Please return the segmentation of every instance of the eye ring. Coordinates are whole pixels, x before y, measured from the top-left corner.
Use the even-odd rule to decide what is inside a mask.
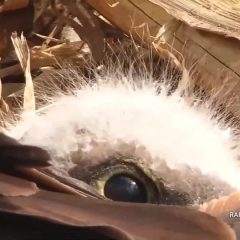
[[[172,188],[162,179],[158,177],[143,163],[138,159],[118,157],[116,158],[107,159],[103,162],[97,165],[76,165],[67,172],[73,178],[79,179],[94,188],[103,198],[118,201],[141,203],[146,203],[170,205],[177,205],[190,206],[194,203],[188,193],[178,191]],[[129,183],[135,185],[135,189],[128,197],[123,195],[129,192],[125,190],[118,196],[119,192],[110,192],[106,193],[106,184],[110,183],[112,179],[116,178],[117,176],[125,178],[123,182],[127,183],[127,188]],[[121,181],[113,184],[121,184],[122,180]]]
[[[110,165],[106,168],[103,167],[92,179],[90,182],[91,186],[95,187],[100,194],[115,201],[123,201],[151,203],[158,203],[159,199],[159,194],[162,195],[157,187],[150,177],[147,176],[138,166],[131,162],[126,162],[125,159],[123,163],[116,162]],[[106,185],[110,181],[116,177],[120,177],[125,178],[125,182],[128,181],[128,184],[135,182],[135,190],[131,193],[134,195],[138,195],[138,199],[134,200],[134,196],[130,196],[130,191],[122,189],[122,191],[118,191],[118,189],[107,197],[105,190]],[[114,194],[119,196],[116,198],[110,195]],[[124,185],[126,186],[131,188],[129,185]],[[124,193],[127,194],[124,197]],[[124,182],[123,178],[122,181],[120,182]]]
[[[84,169],[77,166],[70,170],[69,174],[73,177],[77,178],[84,181],[96,189],[98,193],[99,193],[106,198],[116,201],[134,202],[145,203],[158,203],[163,202],[164,194],[164,190],[156,184],[151,177],[151,174],[148,175],[142,168],[142,166],[138,166],[135,159],[127,159],[123,158],[117,159],[113,158],[111,159],[106,161],[106,162],[93,167],[89,167]]]

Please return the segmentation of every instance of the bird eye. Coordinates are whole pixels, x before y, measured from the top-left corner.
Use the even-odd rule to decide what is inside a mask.
[[[162,188],[156,185],[152,178],[131,160],[127,159],[115,160],[108,160],[103,164],[97,166],[85,168],[84,169],[80,166],[75,167],[68,172],[73,177],[84,181],[94,188],[103,196],[109,199],[116,201],[130,202],[143,203],[158,203],[165,198],[164,193]]]
[[[143,183],[135,178],[126,174],[120,174],[113,176],[106,181],[104,188],[104,195],[108,198],[115,201],[133,202],[140,203],[146,203],[148,199],[147,192],[147,191]]]
[[[164,204],[171,205],[192,205],[192,198],[187,194],[177,191],[168,187],[164,180],[156,176],[146,165],[141,163],[139,159],[113,158],[107,160],[100,164],[92,166],[77,165],[68,171],[68,174],[73,178],[83,181],[95,189],[99,194],[108,199],[115,201],[142,203]]]

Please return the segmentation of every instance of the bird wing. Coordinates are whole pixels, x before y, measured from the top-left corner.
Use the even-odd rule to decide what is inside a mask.
[[[207,239],[210,240],[235,240],[235,234],[229,226],[211,215],[196,210],[179,207],[144,204],[138,204],[108,201],[96,198],[79,189],[72,193],[67,186],[57,181],[48,183],[48,178],[44,178],[40,173],[34,180],[34,173],[38,172],[37,168],[41,167],[48,164],[49,156],[46,151],[32,146],[31,154],[29,154],[31,147],[22,145],[4,135],[0,135],[0,149],[7,145],[8,152],[5,150],[0,153],[0,239],[34,240],[47,239],[51,240],[80,239],[101,239],[130,240],[137,239],[142,240],[146,239],[197,240]],[[23,169],[31,169],[35,166],[35,170],[32,175],[25,175]],[[18,150],[16,157],[14,152],[16,145]],[[23,159],[26,159],[26,166],[24,163]],[[31,176],[32,182],[27,178]]]

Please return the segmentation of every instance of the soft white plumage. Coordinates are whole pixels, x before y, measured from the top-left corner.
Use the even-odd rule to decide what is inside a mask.
[[[169,94],[169,82],[164,73],[158,81],[143,70],[142,74],[137,74],[131,69],[124,75],[119,68],[115,68],[100,75],[95,72],[95,82],[87,83],[75,68],[63,70],[54,77],[60,81],[66,81],[71,82],[67,88],[67,93],[63,93],[53,84],[45,94],[41,90],[40,98],[47,99],[47,104],[41,107],[35,116],[25,117],[18,123],[10,126],[8,130],[10,135],[21,140],[23,143],[36,145],[46,148],[52,154],[54,164],[58,167],[69,168],[84,161],[102,161],[115,152],[124,150],[122,144],[132,146],[137,156],[144,154],[139,150],[143,146],[148,157],[142,155],[143,159],[156,174],[167,179],[170,185],[194,194],[201,195],[201,191],[212,191],[222,195],[230,192],[234,189],[240,189],[240,181],[237,144],[237,138],[230,124],[225,124],[218,116],[214,117],[215,112],[207,100],[197,101],[193,92],[189,93],[187,87],[183,88],[184,82],[188,87],[188,76],[184,76],[177,89]],[[202,190],[212,182],[214,190]],[[80,153],[77,159],[71,156],[76,152]],[[77,84],[72,76],[78,80]],[[217,182],[216,178],[222,180]]]

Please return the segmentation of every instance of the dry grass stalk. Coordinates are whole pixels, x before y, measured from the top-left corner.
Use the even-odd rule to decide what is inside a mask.
[[[27,43],[26,39],[23,35],[22,33],[21,38],[17,37],[16,33],[13,33],[11,39],[13,43],[15,51],[20,62],[20,64],[24,72],[25,78],[25,86],[24,93],[23,108],[25,112],[35,113],[35,100],[34,91],[31,73],[30,70],[30,52]]]

